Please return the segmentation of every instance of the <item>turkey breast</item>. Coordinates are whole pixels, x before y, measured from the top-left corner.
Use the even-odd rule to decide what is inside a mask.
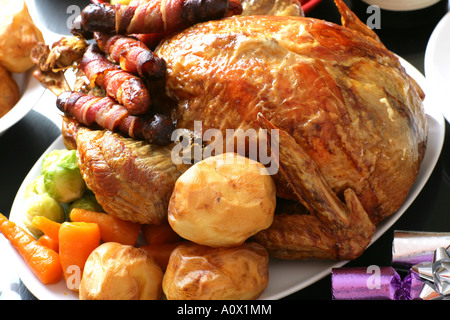
[[[220,130],[258,128],[257,114],[261,114],[280,130],[286,131],[317,165],[326,182],[341,199],[346,188],[353,189],[373,222],[377,223],[397,210],[403,202],[416,178],[426,148],[427,122],[422,103],[423,93],[414,81],[407,75],[398,58],[377,40],[345,27],[317,19],[289,16],[237,16],[196,25],[163,42],[156,53],[167,61],[166,92],[176,103],[177,127],[193,129],[194,121],[201,121],[203,130],[214,128]],[[279,191],[287,188],[281,177],[275,177]]]

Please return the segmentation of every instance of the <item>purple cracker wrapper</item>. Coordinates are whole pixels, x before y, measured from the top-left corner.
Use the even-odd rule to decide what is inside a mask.
[[[332,292],[332,298],[336,300],[414,300],[418,299],[425,300],[450,299],[450,233],[395,231],[392,249],[392,266],[388,267],[371,266],[367,267],[333,268],[331,272]],[[403,281],[395,268],[402,269],[408,272]]]
[[[332,277],[332,291],[333,299],[338,300],[392,300],[396,298],[395,296],[402,283],[401,279],[397,272],[391,267],[385,267],[369,266],[371,267],[357,268],[334,268],[331,273]]]
[[[414,265],[426,262],[432,262],[434,253],[437,248],[442,247],[447,248],[450,244],[450,233],[421,232],[401,231],[394,231],[394,236],[392,248],[392,266],[393,266],[399,269],[408,270]]]
[[[414,272],[410,271],[405,277],[400,288],[396,291],[395,300],[421,300],[421,293],[423,292],[424,284],[422,280],[419,275]]]
[[[389,267],[368,266],[370,267],[348,268],[334,268],[331,273],[332,277],[332,298],[335,300],[416,300],[421,299],[421,294],[423,290],[424,283],[419,275],[413,272],[408,272],[403,281],[394,268]]]

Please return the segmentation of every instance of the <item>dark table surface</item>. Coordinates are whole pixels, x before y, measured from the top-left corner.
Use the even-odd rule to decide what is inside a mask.
[[[1,175],[0,184],[0,210],[3,214],[8,215],[15,197],[16,193],[25,177],[39,157],[60,134],[60,127],[54,112],[54,100],[46,93],[37,103],[35,109],[30,112],[20,121],[0,136],[0,149],[2,153],[0,160]],[[392,227],[371,246],[367,249],[363,255],[345,266],[366,267],[371,265],[384,266],[391,266],[393,231],[398,230],[425,231],[436,232],[450,232],[450,180],[449,176],[450,162],[450,138],[447,133],[442,151],[439,160],[430,178],[414,202]],[[380,36],[387,47],[404,58],[423,73],[424,69],[424,58],[427,42],[434,26],[418,30],[380,31]],[[64,0],[55,1],[49,0],[35,0],[37,10],[40,21],[52,32],[59,34],[68,34],[67,22],[77,10],[84,7],[89,1]],[[331,275],[324,278],[309,286],[285,298],[286,299],[328,300],[332,299],[331,288]],[[325,0],[307,15],[339,23],[340,17],[331,0]],[[13,299],[36,299],[14,274],[5,275],[0,273],[0,277],[11,279],[11,290],[17,293]],[[6,299],[11,296],[2,295],[0,286],[0,299]],[[47,109],[50,115],[45,115]],[[2,257],[0,263],[5,263]]]

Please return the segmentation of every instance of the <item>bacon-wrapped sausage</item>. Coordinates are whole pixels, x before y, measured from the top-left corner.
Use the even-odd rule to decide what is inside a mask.
[[[82,26],[82,17],[83,16],[79,15],[74,19],[70,32],[75,36],[80,36],[87,40],[93,39],[93,32],[91,31],[85,30]]]
[[[107,129],[138,140],[143,140],[158,145],[166,145],[170,143],[172,132],[175,128],[172,122],[165,116],[156,114],[155,115],[137,116],[130,115],[126,108],[109,97],[99,97],[73,91],[66,91],[59,95],[56,102],[58,108],[66,115],[75,119],[79,122],[87,126],[97,125],[104,129]]]
[[[106,32],[108,33],[115,32],[119,34],[148,33],[156,33],[181,30],[196,23],[211,20],[219,19],[228,15],[239,14],[243,11],[239,0],[152,0],[148,1],[133,1],[128,5],[91,4],[84,8],[81,14],[81,23],[84,30]]]
[[[109,56],[109,58],[115,62],[120,64],[121,69],[140,76],[148,80],[158,80],[164,77],[166,69],[166,65],[164,60],[158,57],[150,50],[146,46],[143,42],[133,38],[121,35],[114,35],[96,32],[94,35],[98,47]]]
[[[131,36],[135,37],[137,39],[142,42],[151,50],[155,50],[158,45],[161,41],[163,39],[168,36],[169,36],[173,33],[171,32],[166,31],[166,32],[155,33],[139,34],[132,34]]]
[[[149,92],[143,80],[136,76],[128,72],[123,70],[117,65],[108,60],[102,53],[96,44],[91,44],[84,54],[80,64],[80,68],[86,75],[92,86],[96,84],[104,88],[109,96],[113,98],[125,107],[131,114],[136,115],[143,114],[149,111],[151,101]]]

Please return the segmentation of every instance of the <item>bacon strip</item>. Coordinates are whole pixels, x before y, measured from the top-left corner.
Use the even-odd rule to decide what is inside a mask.
[[[78,122],[87,126],[97,125],[104,129],[120,133],[123,135],[139,140],[144,140],[150,143],[158,145],[168,145],[171,141],[171,136],[172,132],[175,128],[172,122],[164,116],[158,114],[142,116],[135,116],[130,114],[125,107],[119,104],[110,97],[99,97],[73,91],[65,91],[58,96],[56,104],[59,109],[67,116],[76,119]]]
[[[161,41],[163,39],[168,36],[169,36],[173,33],[171,32],[166,31],[166,32],[157,33],[137,34],[132,34],[131,36],[135,37],[137,39],[142,42],[151,50],[155,50],[158,45]]]
[[[94,36],[98,47],[109,56],[109,58],[115,62],[120,64],[121,69],[140,76],[150,81],[162,79],[166,71],[166,65],[165,61],[157,56],[142,42],[134,38],[121,35],[113,35],[95,32]]]
[[[104,88],[109,96],[113,98],[125,107],[132,115],[139,115],[148,112],[151,105],[151,97],[145,84],[139,77],[135,76],[128,72],[123,70],[117,65],[108,60],[101,52],[97,45],[91,44],[86,51],[80,63],[80,68],[86,75],[93,87],[96,84]]]
[[[128,5],[91,4],[84,8],[81,14],[81,24],[84,30],[105,32],[109,33],[114,32],[120,34],[132,34],[136,33],[141,34],[158,33],[170,31],[173,32],[181,30],[196,23],[211,20],[220,19],[228,15],[239,14],[243,11],[239,0],[151,0],[149,1],[133,1]]]

